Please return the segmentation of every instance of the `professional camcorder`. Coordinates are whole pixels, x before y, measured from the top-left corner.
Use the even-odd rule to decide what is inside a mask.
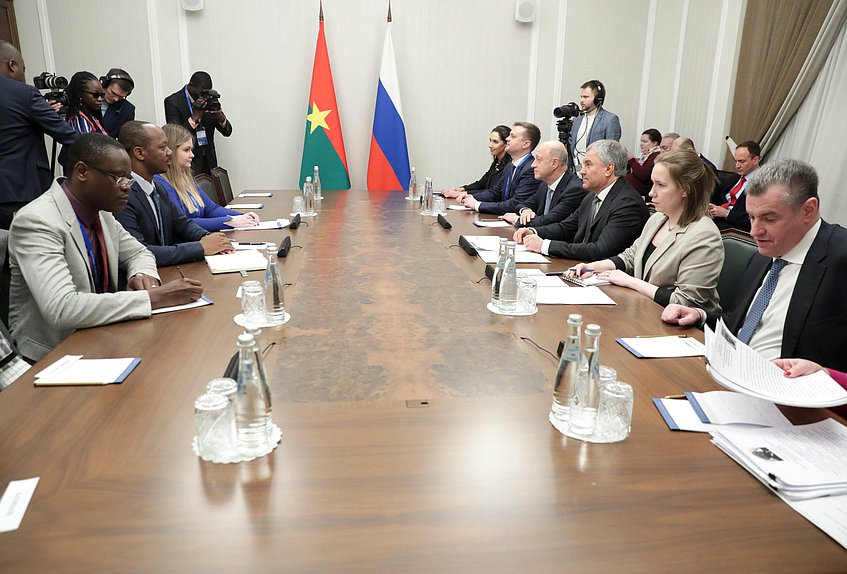
[[[553,113],[555,117],[560,118],[566,119],[575,117],[581,114],[580,107],[574,102],[570,102],[570,103],[562,105],[553,109]]]
[[[560,141],[567,146],[569,155],[572,153],[569,144],[569,137],[572,125],[572,119],[582,114],[580,107],[574,102],[569,102],[553,109],[553,113],[555,117],[560,118],[557,123],[558,132]]]
[[[67,95],[64,90],[68,84],[68,80],[64,77],[47,72],[42,72],[40,75],[33,77],[33,85],[40,90],[51,90],[43,96],[49,102],[59,102],[62,106],[58,112],[62,116],[66,115],[67,107]]]
[[[199,96],[205,100],[204,111],[212,112],[221,111],[220,95],[215,89],[203,89]]]

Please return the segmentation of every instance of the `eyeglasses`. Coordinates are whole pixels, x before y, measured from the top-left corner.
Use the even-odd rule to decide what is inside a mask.
[[[82,92],[90,95],[96,99],[104,99],[106,94],[103,92],[84,91]]]
[[[129,187],[132,185],[133,179],[122,176],[118,176],[108,172],[92,164],[86,163],[86,165],[106,176],[110,178],[115,182],[117,186],[123,188]]]

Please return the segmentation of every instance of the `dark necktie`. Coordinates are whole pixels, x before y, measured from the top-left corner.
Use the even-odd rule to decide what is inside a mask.
[[[593,199],[592,212],[591,223],[593,224],[596,219],[599,212],[600,207],[601,203],[599,196],[598,196]]]
[[[550,209],[551,205],[552,196],[554,191],[552,187],[548,187],[548,191],[547,191],[545,207],[544,211],[544,215],[548,214]]]
[[[157,189],[154,189],[151,195],[153,201],[158,233],[159,245],[165,246],[163,223],[161,215],[161,207],[160,198]]]
[[[771,268],[757,296],[751,306],[744,322],[738,334],[738,339],[748,345],[766,309],[778,283],[779,273],[788,262],[781,259],[776,259],[773,263]]]
[[[503,189],[502,201],[506,201],[509,197],[509,191],[510,185],[516,170],[515,166],[511,163],[510,165],[511,172],[507,167],[507,173],[503,176],[505,177],[505,181]]]

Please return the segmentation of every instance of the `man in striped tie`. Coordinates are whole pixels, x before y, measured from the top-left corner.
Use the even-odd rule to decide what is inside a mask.
[[[751,234],[758,246],[758,253],[753,256],[740,280],[737,300],[726,305],[723,318],[730,330],[757,352],[767,359],[798,357],[824,364],[840,371],[847,370],[847,356],[843,349],[844,332],[847,328],[847,298],[842,295],[847,282],[847,230],[836,224],[827,223],[820,218],[817,174],[811,165],[797,160],[785,159],[765,165],[746,187],[747,207],[751,222]],[[661,315],[664,321],[681,325],[712,323],[719,317],[698,309],[670,304]]]
[[[719,229],[727,229],[732,228],[750,232],[750,221],[746,207],[747,196],[745,192],[749,181],[759,167],[761,150],[758,143],[748,140],[738,145],[734,153],[736,168],[736,172],[739,177],[731,180],[713,194],[709,207],[710,213]]]

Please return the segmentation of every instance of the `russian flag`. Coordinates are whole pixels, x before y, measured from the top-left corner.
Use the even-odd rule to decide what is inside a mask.
[[[368,166],[367,183],[368,190],[405,190],[410,178],[410,163],[403,117],[393,45],[389,23],[386,32],[379,77]]]

